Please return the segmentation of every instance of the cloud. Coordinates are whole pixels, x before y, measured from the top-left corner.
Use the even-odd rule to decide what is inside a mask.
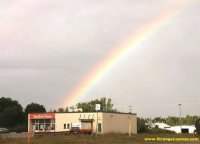
[[[0,95],[7,96],[19,100],[24,106],[32,101],[40,102],[50,107],[54,105],[55,101],[59,102],[87,73],[93,67],[103,59],[112,49],[116,47],[143,26],[154,20],[175,5],[181,1],[168,1],[162,0],[158,1],[152,0],[148,1],[144,0],[138,1],[127,0],[93,1],[62,1],[48,0],[42,1],[36,0],[26,1],[3,1],[0,2],[0,75]],[[198,95],[199,75],[199,37],[200,29],[198,29],[200,22],[198,17],[199,9],[199,2],[183,12],[179,17],[175,18],[151,36],[140,48],[136,53],[131,54],[120,64],[109,72],[110,73],[100,80],[82,100],[89,100],[100,96],[107,92],[119,108],[124,104],[131,105],[147,104],[150,100],[153,103],[162,103],[164,98],[166,103],[175,103],[188,101],[193,102],[199,100]],[[136,106],[137,113],[147,116],[145,109]],[[158,110],[154,114],[162,114],[163,110]],[[120,98],[127,95],[132,96],[125,99]],[[192,112],[192,107],[186,111]],[[171,109],[166,113],[170,114]]]

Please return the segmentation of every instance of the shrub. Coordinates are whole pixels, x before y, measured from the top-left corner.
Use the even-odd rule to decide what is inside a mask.
[[[148,133],[151,134],[163,134],[161,133],[168,134],[176,134],[174,133],[176,132],[167,130],[156,128],[151,128],[153,129],[148,129]]]
[[[27,128],[28,130],[27,125],[19,125],[15,127],[8,129],[12,132],[16,132],[19,133],[23,132],[27,132]]]

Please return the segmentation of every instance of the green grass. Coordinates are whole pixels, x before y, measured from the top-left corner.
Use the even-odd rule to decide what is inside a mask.
[[[190,134],[142,134],[132,135],[129,139],[128,134],[107,134],[105,135],[98,135],[98,137],[97,137],[94,135],[71,135],[73,136],[67,135],[50,135],[40,136],[36,136],[31,139],[31,144],[132,144],[137,143],[141,144],[146,143],[148,142],[144,142],[144,138],[152,138],[161,137],[174,138],[172,137],[181,138],[186,138],[186,137],[190,138],[194,137]],[[28,143],[28,139],[26,138],[20,138],[16,139],[12,138],[14,139],[0,139],[0,144],[26,144]],[[189,143],[183,141],[178,143]],[[153,142],[149,142],[147,143],[151,143]]]

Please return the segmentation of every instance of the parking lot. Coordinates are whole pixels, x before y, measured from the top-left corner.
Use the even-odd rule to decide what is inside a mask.
[[[27,132],[19,133],[13,132],[9,132],[11,133],[0,134],[0,138],[4,138],[2,139],[7,138],[24,138],[28,137],[28,133]]]

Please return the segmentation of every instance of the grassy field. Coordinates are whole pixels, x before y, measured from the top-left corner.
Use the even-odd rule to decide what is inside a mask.
[[[36,136],[31,139],[30,144],[130,144],[157,143],[199,143],[199,137],[194,137],[190,134],[142,134],[132,135],[129,139],[128,135],[122,134],[107,134],[105,135],[98,135],[98,138],[94,135],[70,135],[72,136],[66,135],[52,135],[40,136]],[[9,138],[4,139],[0,139],[0,144],[28,144],[28,139],[26,138]]]

